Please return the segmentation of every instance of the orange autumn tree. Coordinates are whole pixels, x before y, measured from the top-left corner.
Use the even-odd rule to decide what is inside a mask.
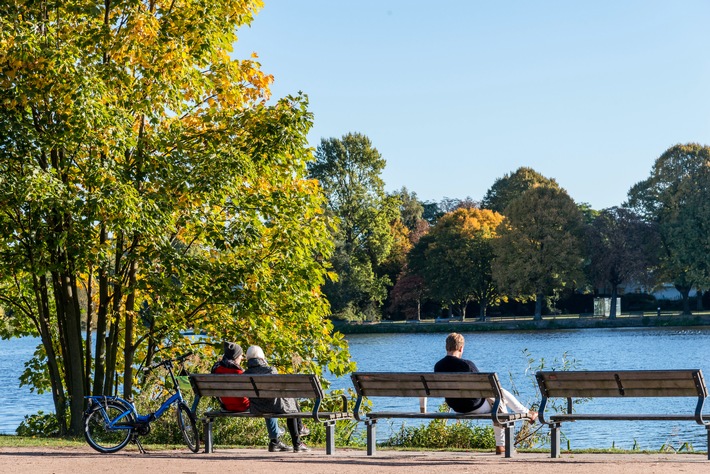
[[[332,333],[327,304],[320,292],[332,247],[322,213],[323,197],[317,183],[306,178],[306,164],[312,157],[305,138],[312,122],[305,97],[288,97],[268,106],[270,78],[254,59],[235,59],[230,55],[238,27],[249,24],[263,2],[256,0],[215,0],[207,4],[183,0],[75,0],[68,2],[9,0],[0,5],[0,295],[2,337],[36,335],[42,340],[35,359],[29,362],[22,382],[52,393],[61,433],[80,434],[85,394],[114,394],[121,385],[125,396],[132,396],[136,365],[149,363],[157,352],[184,351],[190,343],[180,332],[188,328],[202,328],[215,343],[224,339],[263,345],[283,371],[295,371],[294,360],[306,365],[306,370],[343,372],[351,368],[343,338]]]
[[[487,307],[505,300],[498,290],[492,278],[491,265],[494,256],[491,242],[496,236],[496,229],[504,217],[496,212],[484,209],[463,207],[443,215],[425,236],[424,235],[411,251],[409,265],[412,272],[423,278],[430,298],[440,301],[446,307],[458,307],[465,320],[467,305],[471,302],[479,302],[479,317],[484,320]]]

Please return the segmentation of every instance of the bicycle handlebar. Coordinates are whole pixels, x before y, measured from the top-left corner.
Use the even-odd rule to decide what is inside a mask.
[[[181,362],[193,354],[192,352],[188,352],[177,357],[173,359],[168,359],[158,362],[156,362],[147,367],[144,367],[142,370],[146,372],[150,371],[159,367],[164,366],[173,362]]]

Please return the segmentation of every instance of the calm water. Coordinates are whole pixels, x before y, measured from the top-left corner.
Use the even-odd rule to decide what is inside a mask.
[[[564,353],[576,362],[576,369],[601,370],[622,369],[665,369],[700,368],[710,378],[710,328],[652,328],[648,329],[594,329],[545,332],[504,332],[466,333],[465,357],[473,360],[481,371],[497,371],[504,387],[518,390],[520,401],[528,405],[539,401],[532,373],[543,360],[545,368],[560,368]],[[639,448],[657,449],[666,442],[678,448],[683,442],[690,442],[698,449],[706,449],[706,430],[691,422],[609,422],[603,423],[588,422],[567,425],[563,430],[572,448],[609,447],[613,444],[621,448],[632,448],[636,442]],[[352,356],[361,371],[431,371],[435,362],[444,355],[444,334],[378,334],[348,336]],[[50,395],[31,394],[26,388],[19,388],[18,378],[23,369],[23,363],[31,357],[37,341],[29,339],[0,341],[0,433],[12,433],[25,415],[39,410],[54,411]],[[634,400],[634,410],[680,412],[692,413],[695,405],[693,401],[650,399]],[[625,412],[624,407],[630,400],[596,399],[585,404],[584,411],[611,412]],[[387,407],[418,411],[418,400],[374,399],[376,409]],[[381,422],[378,429],[378,438],[388,437],[390,431],[387,423]],[[333,386],[339,388],[352,386],[348,377],[333,381]],[[429,399],[429,410],[435,410],[443,400]],[[530,372],[527,353],[534,361]],[[394,430],[401,426],[401,420],[395,420]]]

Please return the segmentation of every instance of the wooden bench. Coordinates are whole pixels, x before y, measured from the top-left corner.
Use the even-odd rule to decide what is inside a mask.
[[[200,417],[204,425],[205,452],[210,454],[213,450],[212,425],[215,419],[227,417],[288,418],[310,418],[325,425],[326,433],[326,454],[333,454],[335,447],[335,423],[339,420],[352,419],[353,415],[348,409],[346,396],[340,396],[342,403],[342,411],[323,412],[319,411],[325,396],[318,377],[312,374],[191,374],[190,382],[197,397],[229,397],[313,399],[313,408],[311,412],[268,414],[255,414],[248,412],[233,412],[218,410],[205,412]]]
[[[527,415],[522,413],[499,413],[498,409],[501,403],[502,391],[496,373],[405,373],[383,372],[355,372],[350,376],[358,396],[354,411],[356,419],[365,423],[367,430],[367,455],[374,455],[376,447],[376,424],[379,419],[428,419],[489,420],[502,426],[505,434],[505,457],[511,457],[513,453],[514,426],[516,421],[529,419]],[[374,410],[366,414],[360,414],[363,399],[373,397],[420,397],[463,398],[494,398],[495,402],[492,413],[477,414],[473,413],[438,412],[429,413],[413,412],[378,411]]]
[[[619,371],[538,371],[536,375],[542,398],[539,410],[539,420],[551,428],[551,458],[560,457],[560,426],[564,422],[595,420],[606,421],[618,420],[627,421],[645,421],[649,420],[668,421],[694,421],[707,429],[710,444],[710,420],[704,420],[702,413],[703,405],[708,393],[701,370],[625,370]],[[661,413],[643,414],[638,413],[624,414],[573,413],[573,398],[621,397],[625,398],[646,397],[686,397],[696,399],[695,410],[692,415],[690,408],[686,414]],[[549,398],[567,398],[566,412],[547,415],[545,411]],[[707,458],[710,459],[710,449]]]

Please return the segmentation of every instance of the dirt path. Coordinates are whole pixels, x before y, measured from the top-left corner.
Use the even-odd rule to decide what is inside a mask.
[[[509,460],[491,453],[379,451],[373,458],[358,450],[338,449],[334,456],[326,456],[324,450],[315,448],[312,452],[275,454],[255,449],[224,449],[211,454],[193,454],[184,450],[168,451],[153,451],[143,456],[136,451],[126,451],[112,455],[102,455],[87,448],[15,448],[2,447],[0,451],[0,473],[65,474],[137,474],[141,473],[160,474],[225,474],[229,473],[250,474],[350,474],[357,473],[380,474],[454,474],[467,473],[508,474],[512,472],[523,474],[557,473],[564,474],[588,473],[592,474],[619,473],[629,474],[702,473],[710,473],[710,463],[706,455],[640,454],[584,454],[566,455],[553,461],[547,454],[522,453]]]

